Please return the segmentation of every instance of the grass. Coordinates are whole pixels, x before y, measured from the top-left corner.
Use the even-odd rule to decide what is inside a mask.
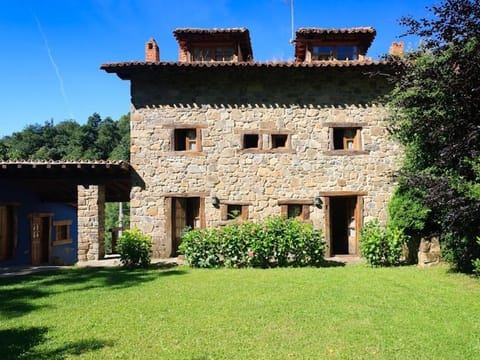
[[[480,284],[478,280],[449,272],[445,266],[423,269],[412,267],[374,269],[359,265],[345,267],[284,269],[194,270],[184,267],[130,271],[118,269],[93,269],[77,268],[55,272],[0,279],[0,352],[2,359],[300,359],[476,359],[480,353]]]

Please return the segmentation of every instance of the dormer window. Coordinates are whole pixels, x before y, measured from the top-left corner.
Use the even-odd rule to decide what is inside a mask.
[[[366,53],[372,42],[375,36],[376,32],[372,27],[360,27],[358,28],[334,29],[310,28],[302,28],[296,31],[295,52],[295,58],[297,62],[326,61],[336,60],[339,61],[361,61],[366,60]]]
[[[191,28],[180,28],[173,31],[174,35],[179,45],[179,62],[242,62],[253,61],[253,56],[248,28],[240,28],[211,29]]]
[[[311,50],[311,57],[313,61],[324,60],[358,60],[358,53],[357,46],[353,45],[321,45],[319,46],[313,46]]]
[[[194,47],[191,53],[192,55],[192,61],[230,61],[234,60],[235,52],[233,47],[229,47],[221,46],[223,47],[210,46],[206,46],[200,47]]]

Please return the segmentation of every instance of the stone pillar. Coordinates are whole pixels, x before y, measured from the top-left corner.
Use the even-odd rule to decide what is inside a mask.
[[[97,260],[104,258],[105,254],[105,185],[90,185],[88,186],[78,185],[78,211],[77,215],[78,219],[78,261]]]

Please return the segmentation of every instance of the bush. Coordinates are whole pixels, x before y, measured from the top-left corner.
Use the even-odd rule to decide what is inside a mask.
[[[377,219],[368,223],[363,226],[360,233],[360,246],[361,252],[371,266],[392,266],[400,264],[404,245],[407,243],[407,237],[399,227],[391,226],[385,230],[381,228]]]
[[[187,261],[192,267],[247,267],[296,266],[319,266],[324,260],[325,242],[321,231],[313,229],[312,225],[303,223],[294,219],[284,219],[280,217],[272,217],[261,223],[236,223],[218,228],[189,230],[184,233],[180,247],[180,251],[184,254]]]
[[[130,267],[148,267],[151,260],[151,236],[141,233],[137,227],[133,229],[124,231],[118,241],[116,249],[119,254],[123,266]]]

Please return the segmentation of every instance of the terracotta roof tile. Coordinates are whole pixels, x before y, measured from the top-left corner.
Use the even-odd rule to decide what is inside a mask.
[[[176,28],[173,32],[174,36],[178,39],[178,36],[185,34],[224,34],[239,33],[237,34],[249,33],[249,29],[242,27],[237,28],[207,28]]]
[[[100,68],[109,73],[116,73],[122,79],[126,80],[131,79],[133,74],[145,71],[157,70],[162,71],[172,70],[184,68],[260,68],[264,69],[273,68],[337,68],[370,67],[386,66],[393,65],[393,63],[385,60],[363,60],[361,61],[317,61],[309,63],[305,62],[294,62],[290,61],[278,62],[192,62],[149,62],[137,61],[110,63],[102,64]]]
[[[372,27],[354,27],[352,28],[299,28],[296,32],[297,35],[316,34],[372,34],[376,34],[376,30]]]

